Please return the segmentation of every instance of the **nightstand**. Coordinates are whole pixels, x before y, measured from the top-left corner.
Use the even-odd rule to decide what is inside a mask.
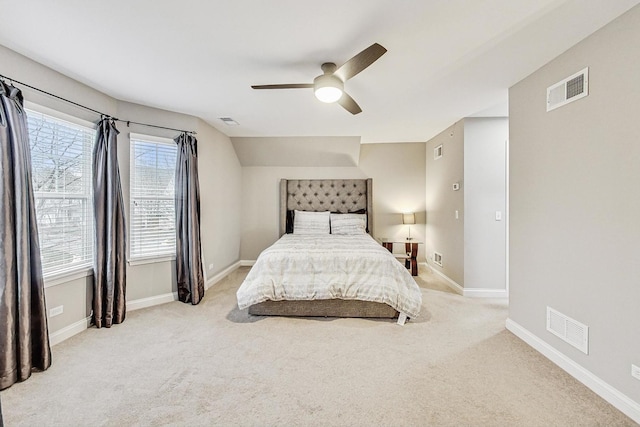
[[[383,246],[391,252],[394,256],[400,260],[404,259],[406,268],[411,270],[412,276],[417,276],[418,274],[417,256],[418,250],[418,245],[423,242],[412,240],[405,240],[381,239]],[[405,254],[399,254],[393,253],[393,244],[405,244]]]

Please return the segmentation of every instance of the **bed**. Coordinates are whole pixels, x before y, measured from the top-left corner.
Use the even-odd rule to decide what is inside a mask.
[[[399,317],[399,323],[403,323],[404,319],[418,317],[421,304],[421,292],[408,271],[390,252],[373,239],[372,180],[283,180],[280,185],[280,239],[261,253],[237,292],[238,306],[253,315],[390,318]],[[320,227],[326,227],[324,217],[330,218],[329,227],[333,224],[333,235],[325,229],[318,233],[301,234],[303,218],[322,218]],[[362,225],[357,232],[351,227],[361,219]],[[300,227],[294,234],[294,224]]]

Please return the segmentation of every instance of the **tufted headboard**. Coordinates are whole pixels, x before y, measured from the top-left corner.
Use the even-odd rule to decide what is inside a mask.
[[[290,179],[282,179],[280,183],[280,236],[292,230],[291,220],[292,216],[291,212],[295,210],[310,211],[326,211],[346,213],[352,212],[367,213],[367,232],[373,236],[373,211],[372,178],[366,179],[329,180],[321,179],[308,180]]]

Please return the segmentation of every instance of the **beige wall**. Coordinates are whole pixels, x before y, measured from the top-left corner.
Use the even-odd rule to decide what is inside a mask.
[[[0,72],[34,86],[119,118],[181,129],[198,131],[199,164],[201,195],[201,232],[205,274],[208,279],[239,260],[240,236],[241,178],[241,167],[229,138],[198,118],[117,100],[56,72],[0,45]],[[90,276],[83,278],[73,278],[45,282],[48,308],[64,305],[63,314],[50,319],[50,334],[82,321],[91,315],[92,280]],[[175,291],[175,266],[173,260],[154,263],[127,266],[127,302],[162,295]],[[129,127],[119,121],[118,153],[126,213],[128,218],[129,212],[129,132],[172,138],[176,136],[177,132],[133,125]],[[23,92],[26,100],[47,107],[93,122],[99,119],[95,114],[56,99],[25,88]]]
[[[348,167],[357,166],[360,149],[360,137],[232,137],[231,141],[242,166],[300,167]]]
[[[464,122],[459,121],[429,141],[426,145],[426,234],[426,249],[427,257],[433,268],[441,272],[459,285],[464,287],[464,136]],[[432,263],[434,251],[442,254],[444,266],[440,267]],[[443,157],[437,160],[434,159],[434,148],[443,145]],[[453,191],[452,185],[457,181],[460,185],[460,191]],[[459,213],[459,218],[455,218],[456,209]]]
[[[406,238],[407,229],[401,225],[400,213],[407,210],[413,210],[419,213],[424,211],[424,143],[409,143],[405,144],[366,144],[361,146],[359,167],[242,167],[242,226],[241,260],[255,260],[260,253],[279,238],[279,183],[281,178],[298,179],[350,179],[373,178],[374,200],[374,228],[376,237]],[[424,235],[424,224],[416,224],[412,229],[412,235],[421,240]],[[418,255],[423,257],[423,248]]]
[[[640,366],[640,245],[640,142],[640,97],[638,47],[640,43],[640,7],[635,7],[510,89],[510,319],[545,344],[602,380],[640,405],[640,381],[631,377],[631,363]],[[589,355],[584,354],[546,331],[545,314],[547,305],[589,326]],[[589,93],[587,97],[550,112],[545,112],[546,88],[585,67],[589,67]]]
[[[424,243],[425,231],[425,155],[426,143],[407,143],[397,144],[365,144],[361,146],[359,167],[366,176],[373,179],[374,187],[374,228],[376,237],[404,241],[408,235],[408,225],[403,225],[401,214],[405,212],[412,212],[416,214],[416,224],[411,226],[411,236],[416,241]],[[425,262],[424,244],[420,244],[419,248],[418,257],[419,262]],[[397,245],[401,251],[405,251],[403,245]]]
[[[433,268],[442,273],[461,287],[465,296],[506,296],[506,144],[508,137],[508,118],[466,118],[456,123],[428,142],[426,146],[426,199],[427,209],[426,246],[428,258]],[[442,255],[442,268],[432,262],[434,251]],[[439,159],[434,159],[434,148],[443,145],[443,156]],[[502,212],[502,220],[495,221],[496,211]],[[459,190],[453,190],[453,183],[459,183]]]
[[[201,233],[204,267],[207,278],[212,277],[240,259],[242,191],[242,168],[229,138],[202,120],[198,120],[199,175],[201,202]]]

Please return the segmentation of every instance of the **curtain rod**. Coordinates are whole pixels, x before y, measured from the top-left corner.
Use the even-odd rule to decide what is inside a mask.
[[[172,128],[156,125],[132,121],[120,119],[83,105],[59,96],[22,82],[19,81],[7,76],[0,74],[0,79],[7,79],[11,84],[16,83],[37,91],[52,97],[63,101],[82,108],[108,118],[112,120],[126,123],[128,128],[130,124],[134,124],[149,127],[187,133],[195,135],[196,131],[191,131]]]

